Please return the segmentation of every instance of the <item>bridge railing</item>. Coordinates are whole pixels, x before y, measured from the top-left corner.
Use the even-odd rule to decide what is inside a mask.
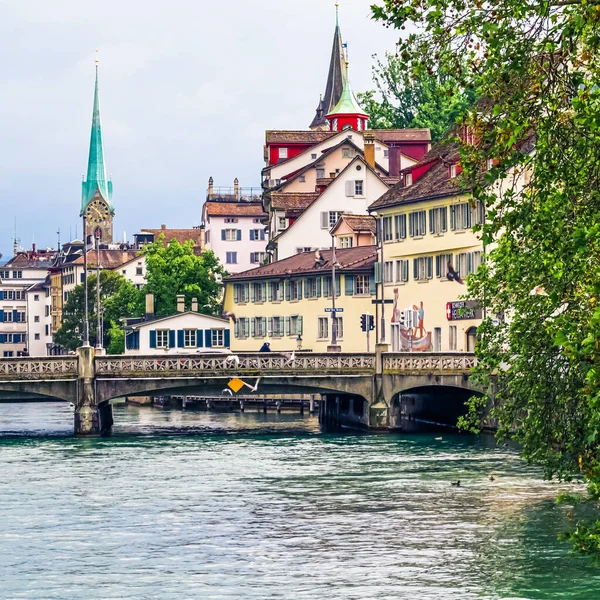
[[[212,375],[223,373],[232,376],[238,373],[279,373],[292,375],[297,373],[334,374],[375,373],[375,356],[371,354],[311,354],[288,355],[272,353],[252,354],[220,355],[195,355],[191,356],[179,355],[161,357],[153,356],[119,357],[115,356],[97,357],[95,362],[97,376],[139,376],[151,373],[166,373],[177,376],[182,376],[188,373]]]
[[[73,356],[64,356],[60,357],[45,357],[41,358],[27,357],[2,359],[0,362],[0,380],[37,379],[39,380],[44,379],[76,378],[77,374],[77,357]]]
[[[419,371],[447,373],[468,373],[477,363],[477,359],[473,353],[387,353],[383,355],[383,368],[384,372],[419,372]]]

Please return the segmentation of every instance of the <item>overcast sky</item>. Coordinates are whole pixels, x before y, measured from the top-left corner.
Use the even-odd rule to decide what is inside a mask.
[[[209,176],[213,175],[216,185],[230,186],[237,175],[242,186],[259,186],[265,129],[307,128],[324,87],[335,22],[334,1],[322,0],[230,0],[223,2],[197,0],[0,0],[0,248],[5,260],[11,255],[14,217],[22,246],[55,247],[59,227],[62,243],[75,234],[80,206],[81,178],[86,169],[92,111],[95,49],[100,49],[100,99],[107,166],[114,183],[115,237],[122,240],[124,230],[129,238],[143,227],[189,227],[199,224]],[[370,0],[340,0],[340,22],[344,38],[349,44],[351,81],[356,92],[371,88],[372,55],[394,49],[396,33],[369,19]]]

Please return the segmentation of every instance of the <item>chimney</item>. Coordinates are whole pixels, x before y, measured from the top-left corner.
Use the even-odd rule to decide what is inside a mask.
[[[154,295],[151,293],[147,293],[146,296],[146,311],[145,309],[146,315],[146,321],[151,321],[154,317]]]
[[[367,163],[374,169],[375,167],[375,134],[370,132],[365,132],[363,136],[364,142],[364,156]]]
[[[192,312],[198,312],[198,299],[196,298],[192,298]]]
[[[212,175],[209,179],[208,186],[208,199],[210,199],[213,197],[214,193],[214,181]]]
[[[237,200],[241,199],[240,198],[239,191],[239,182],[238,178],[235,178],[234,181],[234,195]]]
[[[161,224],[161,230],[166,230],[166,224]]]
[[[177,295],[177,313],[181,313],[185,312],[185,296],[183,295]]]

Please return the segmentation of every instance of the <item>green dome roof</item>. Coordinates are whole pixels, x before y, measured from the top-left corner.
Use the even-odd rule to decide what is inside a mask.
[[[348,63],[346,63],[346,68],[344,72],[344,83],[342,95],[337,105],[328,113],[327,117],[332,116],[350,114],[369,115],[361,107],[353,92],[351,87],[348,73],[349,71]]]

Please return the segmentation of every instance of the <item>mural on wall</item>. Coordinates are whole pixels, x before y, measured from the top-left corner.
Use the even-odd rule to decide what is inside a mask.
[[[427,352],[432,350],[432,334],[425,329],[425,314],[423,300],[417,305],[403,309],[399,309],[399,291],[396,287],[394,290],[394,301],[392,313],[391,323],[398,326],[399,336],[399,351],[418,352]]]

